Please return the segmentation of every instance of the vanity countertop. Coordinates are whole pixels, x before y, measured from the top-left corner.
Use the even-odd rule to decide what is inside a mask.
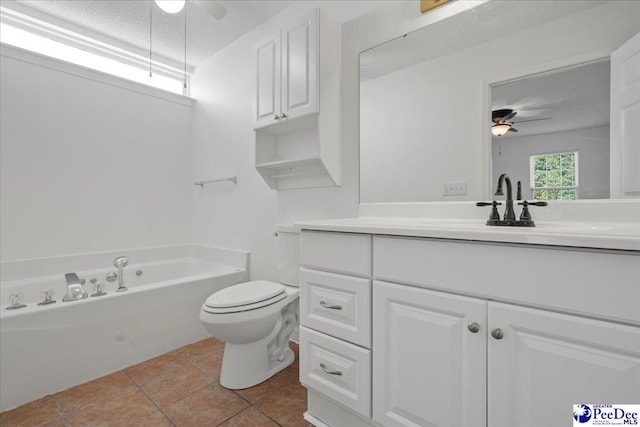
[[[640,251],[640,222],[572,222],[536,221],[536,227],[520,227],[486,226],[484,220],[460,219],[435,219],[408,217],[360,217],[340,219],[304,221],[297,222],[295,226],[310,230],[360,233],[437,238],[473,241],[500,242],[571,247]]]

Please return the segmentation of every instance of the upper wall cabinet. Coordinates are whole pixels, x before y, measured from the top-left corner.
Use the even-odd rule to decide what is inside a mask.
[[[284,28],[258,45],[255,52],[256,76],[255,107],[256,127],[272,125],[276,122],[318,112],[318,18],[316,13]]]
[[[290,23],[256,45],[254,50],[255,80],[254,103],[254,116],[256,140],[256,168],[272,190],[332,186],[340,184],[340,78],[340,27],[326,20],[320,22],[318,9],[314,12]]]

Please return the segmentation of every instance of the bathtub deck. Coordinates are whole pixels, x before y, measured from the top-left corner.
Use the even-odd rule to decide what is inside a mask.
[[[57,427],[70,426],[179,426],[255,426],[310,426],[301,416],[306,409],[306,389],[300,385],[298,370],[298,346],[291,342],[291,347],[296,355],[295,363],[263,383],[248,389],[233,391],[222,388],[218,382],[224,344],[214,338],[208,338],[111,374],[43,398],[0,414],[0,425],[7,427],[16,425]]]

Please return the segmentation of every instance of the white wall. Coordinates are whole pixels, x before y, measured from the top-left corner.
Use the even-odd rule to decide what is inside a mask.
[[[497,182],[500,173],[507,173],[514,184],[518,180],[522,181],[523,197],[527,199],[531,198],[530,190],[530,170],[529,159],[531,155],[536,154],[578,151],[579,199],[600,199],[609,197],[609,126],[596,127],[548,134],[508,138],[502,141],[501,155],[494,149],[492,153],[493,177],[492,182]]]
[[[343,161],[343,185],[339,187],[276,191],[270,190],[254,168],[254,136],[252,115],[253,67],[252,53],[254,45],[281,26],[317,7],[321,9],[320,18],[343,22],[378,7],[396,2],[332,1],[305,1],[296,3],[273,19],[235,42],[198,67],[192,79],[192,95],[198,100],[194,110],[193,136],[194,140],[194,179],[206,179],[238,175],[238,183],[214,185],[194,189],[193,243],[210,244],[228,248],[250,250],[250,276],[255,279],[277,280],[277,247],[273,234],[275,224],[289,224],[302,219],[358,216],[358,144],[355,138],[343,139],[342,157]],[[343,122],[348,128],[357,117],[357,94],[358,76],[351,73],[347,80],[343,80]],[[359,50],[348,49],[348,56],[342,55],[357,71]],[[349,103],[346,102],[345,92],[349,92]]]
[[[472,48],[445,55],[365,82],[362,86],[363,113],[362,148],[362,200],[368,202],[396,202],[478,200],[488,196],[489,164],[489,84],[524,76],[532,72],[556,68],[564,60],[566,65],[583,62],[587,55],[607,55],[640,29],[637,17],[638,3],[618,3],[619,8],[606,4],[491,41]],[[467,195],[458,197],[443,196],[443,183],[459,181],[467,182]],[[504,60],[504,52],[510,52],[508,60]]]
[[[1,60],[1,184],[0,193],[1,259],[9,260],[156,246],[190,241],[191,207],[191,107],[45,67],[3,56]]]

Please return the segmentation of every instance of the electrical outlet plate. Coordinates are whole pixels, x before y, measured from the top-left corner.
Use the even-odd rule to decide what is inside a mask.
[[[443,196],[452,196],[467,195],[467,182],[451,182],[443,184]]]

